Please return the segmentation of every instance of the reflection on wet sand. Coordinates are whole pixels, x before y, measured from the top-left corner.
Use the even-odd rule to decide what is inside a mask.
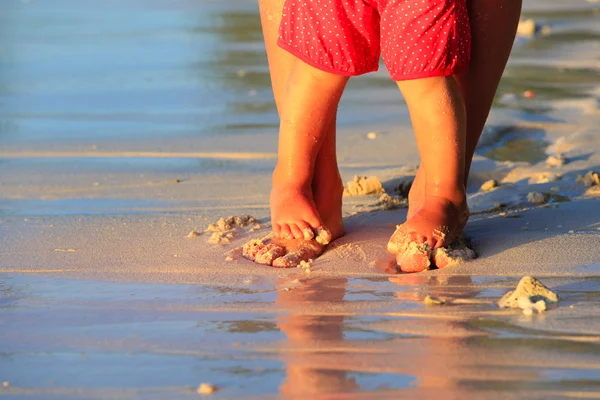
[[[346,279],[331,279],[327,280],[309,280],[297,290],[280,290],[277,297],[276,304],[292,313],[279,319],[277,324],[279,328],[288,338],[288,347],[283,355],[287,375],[281,387],[281,393],[287,397],[294,397],[306,395],[344,393],[356,391],[360,388],[355,379],[348,376],[348,371],[344,369],[333,369],[313,363],[310,355],[317,354],[321,357],[325,354],[319,352],[313,353],[304,350],[315,346],[324,347],[343,347],[344,335],[343,329],[344,315],[313,315],[302,312],[301,307],[317,302],[325,302],[342,303],[345,293]],[[336,353],[332,352],[329,356],[336,358]]]
[[[281,387],[281,393],[288,398],[300,398],[307,395],[329,395],[364,391],[354,375],[367,374],[397,375],[395,385],[390,382],[375,388],[381,396],[395,392],[399,389],[459,390],[461,378],[472,376],[472,372],[464,374],[464,364],[470,364],[461,350],[469,339],[486,334],[479,329],[471,327],[467,319],[457,317],[392,319],[378,316],[375,311],[371,322],[363,323],[343,306],[348,279],[305,279],[299,278],[293,287],[281,286],[275,303],[288,314],[278,319],[277,325],[288,339],[281,350],[286,372],[286,377]],[[465,287],[472,287],[471,277],[440,277],[409,275],[392,276],[389,281],[399,286],[394,295],[399,301],[411,304],[422,303],[425,293],[441,298],[448,299],[477,295],[478,290],[463,291]],[[319,304],[339,307],[339,314],[318,312]],[[365,332],[388,332],[380,339],[361,339]],[[354,332],[364,333],[357,336]]]
[[[389,278],[389,282],[397,285],[393,295],[396,300],[384,311],[371,300],[360,306],[356,297],[377,293],[346,279],[299,279],[279,285],[276,306],[287,315],[277,318],[277,326],[288,339],[277,348],[284,365],[286,376],[280,388],[285,398],[305,398],[310,395],[325,398],[361,398],[359,393],[369,392],[369,398],[395,398],[399,396],[435,396],[430,398],[472,398],[479,395],[488,398],[522,398],[525,393],[531,398],[567,394],[573,378],[557,379],[558,375],[572,376],[586,372],[586,362],[574,362],[555,349],[564,348],[564,339],[548,337],[538,332],[531,334],[514,324],[512,313],[499,312],[487,297],[492,289],[483,288],[467,276],[396,275]],[[447,301],[444,305],[425,306],[422,301],[427,294]],[[570,351],[591,351],[588,343],[570,343]],[[375,284],[381,295],[383,281]],[[585,386],[594,385],[593,381],[586,381]]]

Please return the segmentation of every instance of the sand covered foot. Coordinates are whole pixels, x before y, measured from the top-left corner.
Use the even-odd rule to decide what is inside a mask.
[[[396,262],[401,271],[406,273],[417,272],[436,268],[440,269],[451,266],[454,266],[466,261],[476,258],[476,253],[472,250],[467,242],[462,235],[455,239],[450,245],[434,249],[427,243],[419,242],[414,235],[407,235],[397,231],[392,237],[388,246],[388,251],[396,255]]]
[[[466,250],[467,246],[454,241],[461,237],[463,228],[468,218],[468,210],[465,203],[456,204],[442,198],[432,196],[425,199],[423,204],[407,222],[397,227],[388,244],[388,251],[396,256],[397,264],[403,272],[419,272],[437,266],[442,268],[456,263],[460,260],[474,258],[474,252]]]
[[[262,239],[258,239],[252,240],[243,246],[242,253],[244,257],[259,264],[268,265],[278,268],[293,268],[298,266],[301,262],[310,260],[316,258],[322,254],[326,245],[331,239],[331,233],[327,232],[316,236],[324,245],[314,240],[295,239],[287,240],[277,239],[270,235]]]
[[[439,269],[458,265],[466,261],[474,259],[478,256],[476,254],[472,249],[470,244],[465,240],[464,236],[461,235],[453,241],[449,246],[434,249],[432,253],[433,265]]]

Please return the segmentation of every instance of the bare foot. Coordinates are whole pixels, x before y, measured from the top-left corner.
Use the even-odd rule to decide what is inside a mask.
[[[459,191],[455,195],[447,197],[443,196],[424,196],[423,202],[405,223],[397,227],[388,244],[388,251],[396,256],[397,263],[403,272],[419,272],[430,268],[434,261],[436,250],[450,245],[460,236],[468,218],[468,210],[464,193]]]
[[[243,256],[260,264],[269,265],[278,268],[292,268],[297,266],[303,261],[315,259],[323,253],[327,244],[343,235],[343,224],[341,216],[341,200],[340,198],[339,208],[339,212],[335,211],[331,212],[325,219],[325,223],[333,229],[329,229],[324,225],[320,228],[314,230],[314,238],[310,239],[298,238],[288,238],[276,237],[274,233],[271,234],[262,239],[253,240],[247,243],[243,247]]]
[[[408,200],[409,206],[407,214],[407,220],[411,218],[421,206],[423,203],[425,195],[425,184],[423,167],[421,165],[418,169],[408,195]]]
[[[274,185],[271,196],[271,204],[273,233],[264,238],[250,241],[243,246],[243,256],[258,263],[279,268],[292,268],[298,266],[300,262],[315,259],[323,253],[327,244],[343,235],[344,230],[342,218],[342,201],[343,185],[336,166],[330,165],[326,162],[318,162],[315,171],[312,188],[307,190],[292,189],[287,185]]]

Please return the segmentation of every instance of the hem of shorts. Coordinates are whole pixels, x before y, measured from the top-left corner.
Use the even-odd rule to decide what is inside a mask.
[[[307,56],[299,50],[280,39],[278,39],[277,43],[279,47],[293,55],[309,65],[322,71],[327,72],[338,75],[347,76],[357,76],[365,74],[370,72],[374,72],[378,70],[378,66],[372,69],[356,72],[335,69],[335,68],[324,66],[312,59]]]
[[[418,79],[422,79],[432,77],[446,76],[461,75],[467,72],[468,68],[467,66],[461,66],[440,70],[428,71],[424,72],[409,74],[405,74],[397,76],[391,76],[392,80],[397,81],[413,80]]]

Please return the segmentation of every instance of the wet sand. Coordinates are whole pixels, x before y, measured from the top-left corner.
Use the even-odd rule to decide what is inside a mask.
[[[522,399],[600,398],[600,326],[597,300],[600,285],[600,188],[577,179],[590,171],[600,172],[600,115],[598,3],[526,0],[524,18],[532,18],[546,33],[519,37],[474,163],[468,199],[473,215],[465,231],[480,258],[458,266],[411,275],[386,273],[385,245],[396,224],[404,221],[407,209],[378,203],[379,195],[343,197],[346,234],[306,271],[302,268],[283,270],[252,264],[241,257],[242,243],[269,232],[268,191],[274,159],[277,117],[272,103],[256,5],[244,2],[134,1],[126,4],[59,1],[52,6],[35,1],[9,3],[0,21],[0,127],[0,353],[0,395],[7,398],[82,399],[197,398],[200,383],[217,385],[213,398],[313,398],[322,399],[451,398]],[[377,176],[388,194],[414,176],[418,158],[405,107],[384,71],[352,81],[341,106],[338,148],[344,182],[357,176]],[[561,300],[543,313],[526,316],[518,310],[498,308],[496,302],[525,275],[532,275],[557,292]],[[227,244],[210,244],[204,230],[222,216],[255,215],[262,229],[241,231]],[[427,295],[446,301],[442,306],[424,304]],[[479,190],[491,178],[499,184],[490,191]],[[540,193],[541,203],[532,203],[530,193]],[[566,161],[546,163],[548,155]]]

